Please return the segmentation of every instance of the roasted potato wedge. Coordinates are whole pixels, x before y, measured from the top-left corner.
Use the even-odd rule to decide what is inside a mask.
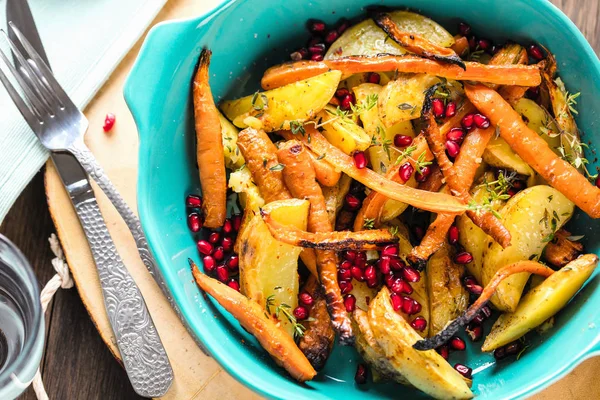
[[[406,50],[387,38],[387,34],[381,29],[370,19],[368,19],[351,27],[344,32],[340,38],[333,43],[326,55],[325,58],[330,59],[354,55],[374,56],[378,54],[392,54],[401,55],[406,53]],[[438,45],[445,47],[451,47],[454,43],[454,37],[440,25],[434,21],[419,14],[406,11],[395,11],[390,13],[391,17],[401,30],[419,35]]]
[[[317,123],[322,124],[322,134],[327,138],[330,143],[346,153],[350,154],[357,150],[364,151],[371,145],[371,139],[362,128],[350,119],[346,118],[341,118],[337,116],[335,107],[327,106],[318,114]]]
[[[226,117],[236,126],[240,128],[248,127],[244,121],[249,115],[258,118],[261,122],[265,131],[270,132],[283,129],[287,130],[291,128],[290,123],[297,125],[313,117],[326,106],[335,93],[341,78],[341,72],[333,70],[308,79],[289,84],[279,88],[244,97],[236,100],[222,102],[221,108]]]
[[[261,305],[247,298],[235,290],[202,273],[194,263],[190,260],[193,275],[196,282],[199,287],[214,298],[219,304],[235,317],[238,322],[259,341],[261,345],[273,358],[277,363],[288,371],[292,377],[301,382],[310,380],[315,376],[316,372],[288,334],[282,328],[278,322],[268,316]]]
[[[409,381],[397,370],[392,366],[375,339],[369,323],[367,312],[357,307],[353,314],[353,326],[356,337],[355,346],[358,352],[366,363],[373,369],[374,381],[376,372],[380,380],[388,379],[404,385],[410,386]]]
[[[547,142],[551,149],[560,155],[558,149],[561,145],[559,129],[548,112],[534,101],[526,98],[522,98],[514,104],[513,108],[523,117],[526,122],[528,127],[536,132]]]
[[[221,129],[226,167],[232,170],[238,169],[246,163],[237,145],[238,129],[219,112],[219,116],[221,124]]]
[[[447,243],[442,248],[432,255],[428,261],[426,269],[427,273],[427,283],[429,303],[429,336],[433,336],[442,330],[451,321],[462,314],[468,307],[469,298],[468,294],[461,281],[461,278],[464,272],[464,267],[453,263],[450,257]]]
[[[325,298],[318,282],[315,276],[310,275],[307,281],[303,287],[302,291],[310,294],[314,301],[309,313],[309,319],[303,323],[305,329],[304,334],[298,342],[298,346],[317,372],[324,367],[333,347],[335,337],[335,333],[331,325],[331,321],[328,312]]]
[[[247,167],[244,167],[231,173],[229,177],[228,186],[230,188],[239,195],[240,202],[244,209],[248,209],[256,211],[264,205],[264,201],[257,186],[253,181],[250,171]]]
[[[268,303],[272,313],[279,306],[286,303],[292,311],[296,306],[299,288],[297,266],[298,258],[302,248],[279,242],[272,237],[261,216],[257,213],[251,219],[240,240],[239,250],[240,264],[240,285],[242,293],[266,309]],[[277,221],[306,230],[308,216],[309,202],[305,200],[292,199],[272,202],[262,207]],[[283,329],[294,337],[294,326],[285,318],[281,318],[280,322]]]
[[[510,170],[522,175],[533,177],[535,173],[533,169],[518,156],[511,148],[505,140],[500,137],[494,137],[489,143],[482,157],[486,163],[493,167]]]
[[[552,238],[555,232],[563,226],[570,218],[574,210],[574,204],[561,193],[550,186],[538,185],[524,190],[511,198],[500,212],[502,216],[502,222],[509,231],[512,238],[512,245],[504,249],[499,245],[489,238],[486,244],[483,259],[482,282],[484,286],[488,284],[498,269],[514,262],[526,260],[538,260],[545,246]],[[501,283],[492,299],[492,303],[501,311],[514,312],[521,297],[522,292],[529,277],[530,273],[519,273],[509,277]]]
[[[349,176],[343,173],[337,184],[331,187],[322,187],[323,195],[325,199],[325,202],[329,219],[332,226],[335,226],[338,213],[342,209],[344,202],[344,198],[349,191],[352,180]]]
[[[528,332],[541,325],[565,306],[583,285],[590,276],[598,264],[598,257],[593,254],[586,254],[571,262],[547,278],[524,296],[513,313],[506,313],[500,316],[493,326],[482,347],[482,351],[492,351],[499,347],[518,339]]]
[[[405,74],[400,76],[395,80],[390,81],[381,91],[378,98],[378,110],[380,119],[385,127],[390,127],[404,121],[409,121],[420,117],[426,90],[440,81],[437,77],[426,74]]]
[[[421,338],[403,317],[394,311],[389,297],[390,293],[388,289],[384,287],[370,305],[368,319],[374,338],[392,367],[400,374],[406,378],[409,383],[431,396],[440,399],[468,399],[474,396],[460,374],[451,367],[435,350],[419,351],[412,348],[413,344]]]

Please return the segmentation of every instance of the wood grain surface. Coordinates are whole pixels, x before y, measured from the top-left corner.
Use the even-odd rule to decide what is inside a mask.
[[[133,399],[140,398],[132,390],[126,375],[102,341],[80,300],[76,290],[59,290],[47,313],[47,335],[45,356],[42,363],[43,376],[50,399]],[[54,273],[50,262],[53,257],[46,238],[55,230],[48,212],[44,189],[43,170],[33,180],[19,198],[0,227],[0,232],[10,238],[24,253],[30,261],[41,284],[47,282]],[[582,364],[561,382],[536,395],[535,399],[567,399],[600,398],[600,383],[591,373],[599,370],[600,362],[596,359],[591,359]],[[551,0],[564,11],[582,31],[597,53],[600,54],[600,0]],[[36,399],[33,391],[29,388],[20,398],[28,400]],[[167,7],[177,7],[180,0],[171,0]]]

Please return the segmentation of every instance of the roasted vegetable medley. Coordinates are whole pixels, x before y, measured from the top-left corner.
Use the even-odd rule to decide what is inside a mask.
[[[326,363],[337,336],[338,345],[354,346],[364,361],[356,371],[356,383],[391,381],[412,386],[435,398],[470,399],[473,374],[468,365],[448,363],[449,352],[465,350],[465,339],[480,343],[483,352],[493,352],[497,360],[522,353],[527,334],[550,334],[555,315],[576,294],[596,268],[598,256],[585,253],[579,237],[564,229],[577,207],[594,219],[600,217],[600,190],[595,183],[598,174],[590,170],[575,119],[578,94],[569,93],[557,74],[557,65],[550,51],[536,44],[496,43],[474,36],[469,25],[461,22],[454,37],[433,20],[412,12],[375,9],[353,26],[347,20],[330,29],[318,19],[306,22],[312,36],[307,45],[290,54],[292,60],[265,70],[261,83],[264,90],[216,105],[209,85],[211,50],[203,49],[193,84],[197,155],[203,197],[188,195],[188,226],[194,231],[204,270],[190,260],[196,284],[231,313],[285,371],[300,382],[311,380]],[[227,215],[229,193],[235,192],[241,213]],[[496,318],[491,331],[485,332],[483,321]]]

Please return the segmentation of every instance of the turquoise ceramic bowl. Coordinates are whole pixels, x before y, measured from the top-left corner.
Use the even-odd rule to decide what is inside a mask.
[[[270,398],[311,400],[336,398],[353,399],[398,398],[423,398],[418,391],[392,384],[355,386],[353,378],[359,358],[353,349],[338,346],[324,369],[313,382],[299,384],[292,380],[224,310],[201,294],[193,282],[187,261],[188,257],[200,262],[193,239],[186,226],[184,198],[187,193],[200,191],[195,160],[194,133],[190,95],[190,83],[201,47],[208,46],[214,53],[211,68],[211,83],[216,99],[233,98],[254,92],[265,68],[288,59],[288,53],[308,38],[303,25],[308,18],[318,17],[331,24],[342,17],[353,18],[364,13],[363,7],[372,3],[367,0],[290,0],[274,2],[270,0],[232,0],[205,15],[191,19],[160,24],[149,33],[125,87],[125,97],[138,125],[140,137],[138,204],[142,223],[167,284],[187,324],[216,360],[234,377],[260,394]],[[377,1],[377,3],[397,7],[412,7],[440,22],[453,32],[459,17],[472,24],[476,32],[498,41],[510,38],[525,43],[536,41],[548,47],[557,57],[561,76],[571,91],[580,92],[578,123],[592,147],[600,148],[600,139],[592,135],[600,125],[600,63],[581,33],[560,11],[545,0],[410,0]],[[474,345],[451,361],[470,364],[475,370],[473,390],[481,399],[511,399],[531,395],[563,376],[583,360],[599,352],[600,296],[598,277],[594,277],[558,317],[556,325],[544,339],[532,334],[531,345],[518,362],[502,362],[496,365],[492,356],[480,353]],[[580,213],[571,223],[573,231],[585,235],[589,251],[598,252],[599,237],[594,231],[599,225]]]

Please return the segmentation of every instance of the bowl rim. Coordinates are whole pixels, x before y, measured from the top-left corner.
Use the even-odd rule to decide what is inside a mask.
[[[144,217],[149,211],[149,205],[139,193],[143,193],[147,186],[145,182],[146,176],[140,172],[149,168],[146,159],[141,156],[146,148],[140,129],[140,122],[143,112],[138,109],[133,91],[130,89],[151,43],[155,37],[160,35],[162,30],[176,26],[187,29],[188,25],[195,26],[211,19],[236,3],[249,0],[221,0],[214,8],[198,16],[181,18],[160,22],[151,28],[141,47],[124,85],[124,98],[138,128],[139,142],[139,154],[137,199],[139,213],[142,226],[149,239],[148,243],[153,253],[157,254],[144,223]],[[269,398],[285,398],[276,395],[277,386],[269,382],[264,385],[260,385],[244,376],[244,369],[239,367],[228,355],[223,346],[219,346],[216,341],[209,341],[201,334],[204,329],[194,329],[187,320],[187,313],[183,310],[178,315],[192,336],[202,349],[206,349],[215,360],[235,379],[256,393]],[[577,366],[589,358],[600,355],[600,334],[594,341],[584,348],[567,363],[527,385],[522,386],[521,390],[512,393],[510,398],[528,397],[541,391],[561,379],[569,373]],[[569,17],[560,9],[548,0],[518,0],[527,3],[534,7],[538,7],[544,12],[554,14],[573,37],[584,49],[587,57],[593,60],[593,65],[600,76],[600,60],[584,35]],[[161,260],[157,257],[159,264]],[[175,302],[176,297],[172,296]]]

